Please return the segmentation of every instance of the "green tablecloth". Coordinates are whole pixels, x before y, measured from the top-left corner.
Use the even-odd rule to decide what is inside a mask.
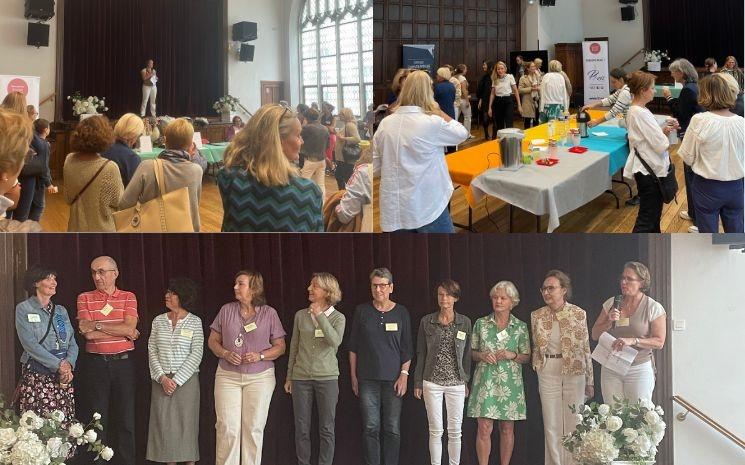
[[[223,161],[223,155],[229,143],[225,142],[226,143],[205,144],[200,151],[203,157],[210,163],[218,163]],[[165,149],[159,148],[155,148],[151,151],[147,152],[137,152],[141,159],[154,159]]]
[[[673,98],[678,98],[682,89],[680,88],[676,88],[672,85],[668,85],[667,87],[669,87],[671,94]],[[662,85],[655,85],[655,97],[659,98],[663,98],[663,94],[662,89],[666,86]]]

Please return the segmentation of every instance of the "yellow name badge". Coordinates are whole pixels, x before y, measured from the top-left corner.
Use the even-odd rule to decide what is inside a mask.
[[[189,338],[192,338],[194,333],[193,330],[187,329],[182,329],[180,335],[181,333],[181,336]]]
[[[107,316],[114,310],[113,308],[110,304],[107,303],[99,312],[105,316]]]
[[[41,322],[41,319],[39,314],[27,314],[28,322],[35,323],[37,323]]]
[[[497,338],[500,343],[508,337],[508,334],[506,330],[503,330],[497,334]]]
[[[324,334],[322,330],[320,329],[315,329],[314,336],[316,338],[323,338],[324,336]]]
[[[616,326],[621,327],[626,327],[630,325],[630,318],[619,318],[621,319],[617,320]]]
[[[458,331],[456,335],[456,338],[460,340],[465,340],[466,338],[466,333],[462,331]]]
[[[385,326],[385,331],[390,332],[394,332],[398,331],[398,324],[396,323],[386,323]]]
[[[255,322],[251,322],[253,323],[246,324],[244,327],[244,329],[247,333],[257,329],[257,326]]]

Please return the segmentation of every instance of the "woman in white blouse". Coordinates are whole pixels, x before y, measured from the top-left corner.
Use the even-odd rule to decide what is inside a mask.
[[[454,229],[447,207],[454,188],[444,158],[445,147],[459,144],[466,140],[468,133],[464,126],[446,115],[434,101],[431,78],[425,71],[413,71],[407,78],[403,85],[398,101],[400,105],[393,114],[382,120],[373,138],[373,164],[375,175],[380,175],[380,222],[383,233],[403,230],[428,233],[442,232],[451,233]]]
[[[679,127],[676,120],[672,119],[661,128],[650,110],[645,107],[655,97],[655,76],[641,71],[632,73],[628,83],[633,99],[626,116],[630,152],[624,168],[624,177],[635,179],[640,200],[639,208],[633,232],[659,233],[663,202],[662,194],[655,176],[660,179],[666,177],[670,168],[669,145],[668,134]],[[641,157],[654,172],[650,174],[641,161]]]
[[[566,76],[562,69],[562,64],[557,60],[551,60],[549,63],[549,72],[544,75],[541,79],[540,92],[540,122],[544,123],[550,120],[555,119],[569,109],[569,95],[570,85]]]
[[[494,138],[496,138],[497,131],[501,129],[513,127],[513,100],[516,101],[518,112],[522,114],[522,107],[516,82],[512,74],[508,74],[506,65],[503,61],[498,61],[493,68],[492,77],[492,89],[490,97],[489,110],[489,117],[492,117],[494,130]]]
[[[174,464],[181,462],[191,465],[200,459],[198,446],[200,391],[198,373],[203,353],[204,339],[201,319],[193,313],[198,299],[197,285],[188,278],[172,278],[165,296],[165,305],[169,312],[158,315],[153,321],[148,346],[149,369],[152,382],[151,404],[146,458],[150,461]]]
[[[719,232],[719,222],[720,216],[725,233],[743,233],[745,218],[743,205],[744,199],[744,190],[743,186],[745,158],[743,154],[745,119],[729,111],[734,105],[739,89],[737,82],[732,76],[720,72],[706,77],[699,82],[699,103],[709,111],[694,115],[691,119],[681,146],[678,151],[684,162],[691,166],[694,176],[691,185],[696,201],[696,224],[700,232],[715,233]]]

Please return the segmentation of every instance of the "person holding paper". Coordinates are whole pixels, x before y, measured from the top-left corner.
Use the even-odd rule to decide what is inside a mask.
[[[155,317],[148,342],[148,359],[152,388],[146,457],[148,461],[171,463],[183,462],[192,465],[199,460],[199,407],[200,401],[199,366],[202,360],[204,340],[202,321],[195,313],[198,301],[198,289],[196,284],[188,278],[171,278],[165,293],[165,306],[169,311]]]
[[[584,404],[585,400],[594,396],[594,386],[593,367],[590,353],[586,314],[584,310],[566,301],[572,297],[572,289],[570,277],[560,270],[552,270],[547,273],[540,291],[546,306],[531,312],[532,346],[532,364],[538,375],[539,387],[543,417],[545,441],[545,465],[569,465],[574,463],[569,452],[562,446],[562,438],[572,433],[577,423],[569,406]]]
[[[118,120],[114,128],[115,143],[108,149],[102,153],[103,157],[116,163],[119,168],[124,187],[126,188],[142,160],[132,148],[136,145],[140,137],[144,132],[144,124],[141,118],[132,113],[127,113]]]
[[[429,425],[429,444],[430,460],[432,465],[440,465],[442,460],[443,400],[447,409],[448,452],[449,465],[460,464],[461,450],[461,431],[465,399],[468,395],[468,382],[470,378],[471,358],[469,346],[472,327],[470,319],[454,310],[454,304],[458,301],[461,291],[459,283],[447,278],[436,286],[439,311],[424,316],[420,323],[417,341],[417,364],[415,372],[414,396],[418,399],[424,399]]]
[[[200,227],[199,203],[201,195],[203,170],[194,160],[193,127],[187,120],[180,118],[168,125],[165,131],[166,149],[158,155],[158,159],[163,160],[163,170],[164,178],[161,182],[168,189],[164,193],[187,187],[189,192],[190,210],[193,227],[195,232],[199,232]],[[130,183],[125,190],[118,208],[122,210],[132,207],[137,203],[143,203],[156,198],[159,194],[159,188],[155,173],[155,160],[144,160],[137,168]]]
[[[476,451],[479,465],[488,465],[491,448],[491,437],[494,421],[499,421],[500,450],[500,465],[509,465],[514,445],[514,421],[526,419],[526,406],[521,365],[530,361],[530,350],[528,328],[527,324],[513,316],[510,311],[521,301],[515,284],[509,281],[500,281],[490,291],[493,314],[480,318],[475,323],[471,340],[472,359],[477,362],[467,409],[468,417],[477,418],[478,427],[476,442]]]
[[[620,350],[627,346],[631,346],[638,352],[627,374],[622,376],[605,367],[601,371],[601,386],[604,403],[610,403],[615,398],[626,399],[633,403],[640,399],[651,400],[655,382],[655,374],[652,350],[658,350],[663,348],[666,336],[666,312],[662,305],[646,294],[651,286],[651,276],[647,266],[638,262],[627,262],[620,277],[621,295],[610,298],[604,302],[602,310],[592,328],[592,339],[598,341],[602,333],[607,332],[616,338],[612,346],[614,350]]]
[[[236,301],[223,305],[211,326],[208,347],[220,361],[216,371],[214,388],[216,417],[216,465],[259,465],[262,460],[263,437],[273,392],[276,385],[274,361],[285,353],[285,332],[276,310],[266,304],[263,277],[258,271],[241,270],[236,275],[233,287]]]
[[[339,371],[337,352],[343,338],[346,321],[345,316],[333,307],[341,300],[342,293],[336,277],[328,273],[314,273],[308,288],[309,307],[298,311],[295,316],[288,360],[287,376],[284,386],[285,392],[291,395],[295,421],[295,443],[298,465],[311,465],[311,429],[313,404],[315,399],[318,411],[320,444],[319,449],[318,465],[332,465],[335,446],[335,417],[339,391],[338,381]]]
[[[156,70],[154,68],[154,61],[150,58],[146,64],[146,68],[142,69],[140,73],[142,81],[142,99],[140,116],[145,118],[147,105],[150,101],[150,112],[153,117],[157,117],[156,107],[157,89],[157,85],[158,79]]]

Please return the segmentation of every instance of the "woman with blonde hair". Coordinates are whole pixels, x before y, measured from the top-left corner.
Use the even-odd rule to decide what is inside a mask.
[[[537,72],[537,68],[534,62],[526,62],[524,69],[524,74],[519,80],[518,90],[521,95],[522,110],[521,115],[523,118],[524,128],[527,129],[537,125],[537,111],[539,100],[540,79]]]
[[[721,73],[728,74],[734,78],[738,85],[738,94],[742,94],[744,89],[744,77],[743,70],[738,66],[738,62],[734,56],[729,56],[725,58],[724,66],[718,71]]]
[[[225,167],[218,172],[218,184],[223,203],[224,213],[222,231],[245,232],[322,232],[323,228],[321,190],[312,180],[301,178],[298,169],[291,163],[298,160],[303,140],[301,136],[301,124],[295,112],[288,107],[276,104],[269,104],[260,108],[233,140],[225,151]]]
[[[7,94],[3,100],[1,106],[6,109],[22,114],[28,117],[27,109],[27,105],[25,95],[19,92],[15,91]]]
[[[143,121],[139,116],[132,113],[127,113],[120,118],[114,127],[114,134],[116,141],[102,156],[116,163],[119,168],[124,186],[126,188],[133,176],[135,171],[141,162],[141,158],[132,149],[137,143],[145,128]]]
[[[557,60],[551,60],[549,63],[549,72],[542,77],[540,87],[540,122],[544,123],[550,120],[555,119],[569,109],[569,100],[571,91],[571,87],[565,74],[562,69],[562,64]]]
[[[513,75],[507,73],[507,67],[504,62],[498,61],[495,65],[492,72],[492,87],[489,105],[489,116],[493,118],[493,138],[496,138],[497,131],[501,129],[513,127],[513,100],[516,101],[518,112],[522,114],[522,106],[516,82]]]
[[[355,117],[351,109],[347,108],[342,108],[338,114],[344,125],[343,131],[337,132],[336,136],[335,157],[335,176],[337,183],[339,189],[343,189],[353,172],[354,166],[360,155],[360,151],[359,142],[361,141]]]
[[[0,106],[0,231],[33,230],[38,230],[38,223],[32,222],[21,222],[4,219],[6,211],[18,201],[17,196],[10,194],[18,184],[18,176],[24,164],[24,158],[28,150],[29,144],[32,139],[33,133],[30,120],[26,116]]]
[[[386,104],[390,105],[394,104],[397,100],[404,82],[408,75],[410,74],[411,70],[407,68],[399,68],[394,76],[390,86],[390,90]]]
[[[374,171],[380,174],[380,224],[384,232],[407,230],[422,232],[454,232],[452,221],[447,208],[453,189],[444,158],[445,147],[462,143],[468,136],[468,131],[461,124],[447,116],[434,101],[431,78],[425,71],[414,71],[407,77],[399,97],[400,105],[393,114],[382,120],[373,138],[373,161]]]

